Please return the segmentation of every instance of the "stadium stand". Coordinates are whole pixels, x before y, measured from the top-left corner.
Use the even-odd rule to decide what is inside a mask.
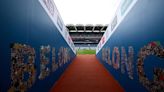
[[[75,45],[76,49],[95,49],[100,40],[104,33],[107,28],[107,25],[103,25],[99,24],[95,25],[89,24],[85,25],[81,24],[73,25],[74,24],[70,24],[66,25],[66,26],[71,37]]]

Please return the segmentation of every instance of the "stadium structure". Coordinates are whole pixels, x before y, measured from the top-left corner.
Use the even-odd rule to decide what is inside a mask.
[[[66,26],[70,35],[72,39],[76,49],[94,49],[96,50],[97,43],[98,44],[107,28],[107,25],[103,25],[99,24],[95,25],[90,24],[86,25],[80,24],[75,25],[71,24],[70,24],[66,25]]]

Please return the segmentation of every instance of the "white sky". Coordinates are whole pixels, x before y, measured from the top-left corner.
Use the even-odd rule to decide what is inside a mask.
[[[120,1],[122,0],[54,0],[54,1],[61,16],[64,22],[64,24],[75,24],[73,25],[80,24],[85,24],[83,25],[90,24],[94,24],[92,25],[99,24],[109,24],[115,13]]]

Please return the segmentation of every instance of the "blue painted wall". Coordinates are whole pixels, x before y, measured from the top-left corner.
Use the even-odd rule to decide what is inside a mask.
[[[121,73],[121,69],[120,68],[116,70],[110,65],[106,63],[105,62],[102,58],[102,49],[97,53],[97,57],[106,68],[114,77],[121,85],[125,90],[127,92],[144,92],[149,91],[139,82],[139,78],[137,70],[137,62],[138,56],[140,49],[152,42],[155,41],[159,41],[162,47],[164,46],[164,0],[139,0],[136,4],[127,15],[121,23],[116,29],[115,31],[102,48],[110,48],[110,60],[112,60],[112,53],[113,49],[115,46],[119,48],[120,56],[121,54],[121,48],[123,45],[126,50],[126,54],[128,55],[128,46],[132,46],[134,49],[134,63],[133,61],[134,69],[133,67],[134,75],[133,73],[134,79],[132,79],[128,78],[127,70],[124,74]],[[144,61],[144,70],[146,75],[151,82],[153,79],[153,69],[156,67],[164,69],[164,58],[161,58],[154,55],[148,55]],[[163,88],[158,92],[163,92],[164,90],[164,86]],[[160,81],[164,83],[164,79]]]
[[[61,47],[70,48],[69,52],[71,57],[71,61],[75,56],[75,55],[62,36],[59,32],[57,28],[53,23],[47,14],[38,1],[39,0],[0,0],[0,51],[0,59],[1,57],[0,64],[0,92],[5,92],[10,88],[11,82],[11,53],[10,44],[13,43],[17,43],[30,45],[31,47],[35,49],[36,55],[35,61],[37,74],[36,77],[36,81],[32,87],[27,90],[30,92],[48,92],[55,82],[60,76],[66,68],[70,63],[70,62],[65,64],[61,67],[59,67],[57,71],[53,72],[51,72],[49,76],[42,80],[39,80],[38,78],[40,71],[40,46],[45,46],[50,45],[50,46],[55,48],[56,52],[56,60],[58,63],[58,56],[59,48]],[[50,63],[48,64],[51,64],[51,60],[50,58]]]

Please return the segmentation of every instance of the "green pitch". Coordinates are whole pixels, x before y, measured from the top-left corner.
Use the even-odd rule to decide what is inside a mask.
[[[82,49],[84,50],[79,49],[78,51],[77,49],[77,54],[96,54],[96,50],[92,50]]]

